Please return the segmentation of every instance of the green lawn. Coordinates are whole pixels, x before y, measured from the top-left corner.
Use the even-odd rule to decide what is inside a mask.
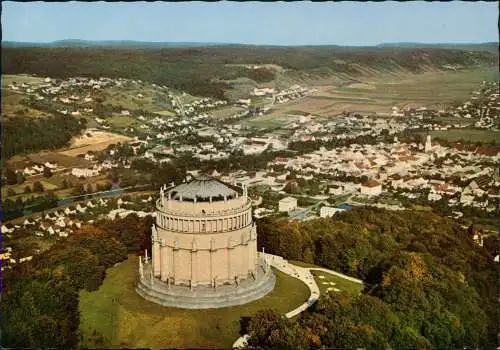
[[[309,296],[307,285],[274,269],[277,279],[275,289],[262,299],[245,305],[219,309],[191,310],[164,307],[145,300],[135,292],[134,287],[137,265],[137,256],[130,256],[128,260],[116,267],[108,269],[106,279],[98,291],[90,293],[85,291],[80,292],[80,330],[84,336],[79,347],[117,347],[182,348],[230,348],[233,342],[238,338],[240,329],[240,316],[250,316],[260,309],[273,308],[282,313],[286,313],[303,303]],[[94,331],[103,336],[105,342],[98,344],[91,340]]]
[[[313,264],[308,263],[300,261],[293,260],[289,260],[288,262],[294,265],[301,266],[299,267],[312,268],[316,268],[320,267],[320,266]]]
[[[432,211],[432,207],[428,206],[417,205],[413,205],[412,204],[411,209],[419,211]]]
[[[400,77],[388,77],[367,78],[362,82],[371,88],[366,88],[350,86],[344,86],[332,89],[327,92],[334,95],[336,99],[348,101],[348,99],[354,99],[348,103],[354,103],[362,97],[368,106],[402,104],[415,103],[423,105],[428,105],[447,104],[453,101],[467,99],[470,95],[472,90],[477,89],[482,80],[498,80],[498,70],[494,68],[483,68],[481,69],[467,70],[455,72],[449,71],[420,74],[413,75],[409,74],[405,74]],[[314,98],[327,98],[327,96],[317,96]]]
[[[26,83],[31,84],[38,85],[44,83],[45,78],[26,75],[22,74],[23,75],[17,75],[6,74],[2,75],[2,87],[7,86],[13,82],[15,82],[18,84]]]
[[[312,273],[320,290],[321,295],[329,293],[336,293],[333,290],[329,291],[326,289],[331,288],[336,288],[343,292],[345,291],[350,294],[359,294],[363,290],[364,286],[362,285],[334,275],[321,271],[311,270],[311,274]],[[323,276],[323,278],[320,277]]]
[[[327,288],[336,288],[347,292],[351,294],[359,294],[363,290],[364,286],[362,285],[334,275],[321,271],[311,270],[311,274],[312,273],[320,290],[321,295],[328,293]],[[302,267],[309,268],[320,268],[322,267],[317,265],[294,260],[290,260],[289,263]],[[336,283],[334,285],[330,284],[330,282]],[[325,278],[320,278],[319,276],[323,276]]]
[[[132,125],[138,121],[135,118],[127,116],[114,116],[112,117],[107,119],[107,121],[113,125],[113,126],[122,128],[126,128]]]
[[[155,113],[162,116],[166,116],[169,117],[177,115],[173,112],[168,110],[163,110],[161,111],[156,111]]]
[[[249,118],[245,119],[239,123],[242,125],[246,125],[251,127],[260,128],[272,128],[281,127],[285,125],[294,121],[295,119],[292,117],[290,117],[267,114],[267,115]]]
[[[245,110],[245,108],[233,106],[225,106],[227,107],[218,108],[220,109],[211,110],[208,112],[211,116],[212,115],[217,118],[225,118],[230,117]]]
[[[54,190],[58,188],[59,187],[55,184],[46,179],[42,180],[40,180],[40,182],[43,186],[46,191]]]

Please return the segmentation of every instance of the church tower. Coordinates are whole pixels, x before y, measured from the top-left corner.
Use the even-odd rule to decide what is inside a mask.
[[[431,151],[432,147],[431,139],[431,135],[429,133],[426,138],[425,146],[424,148],[424,152],[427,153]]]

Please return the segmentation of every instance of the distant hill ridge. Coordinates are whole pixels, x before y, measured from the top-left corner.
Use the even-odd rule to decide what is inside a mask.
[[[153,43],[130,41],[102,41],[67,40],[31,46],[25,43],[2,42],[2,74],[34,74],[56,78],[63,78],[72,76],[107,77],[138,79],[168,86],[194,95],[225,98],[227,92],[240,87],[235,85],[239,78],[245,78],[248,91],[259,84],[272,83],[285,85],[332,78],[344,81],[355,80],[362,76],[392,73],[399,75],[473,68],[498,67],[498,52],[493,44],[476,44],[443,47],[434,44],[428,47],[373,46],[369,47],[313,46],[289,47],[210,43]],[[279,74],[265,65],[275,65],[284,69]],[[249,69],[249,64],[261,68]]]
[[[104,40],[100,41],[75,39],[65,39],[51,42],[30,42],[2,41],[2,47],[77,47],[99,47],[132,48],[157,48],[180,47],[202,47],[217,46],[226,47],[230,46],[241,47],[274,47],[278,48],[283,47],[292,47],[345,48],[351,47],[360,48],[388,48],[392,47],[407,48],[442,48],[471,50],[488,51],[494,51],[498,52],[499,42],[469,43],[431,43],[409,42],[383,43],[376,45],[337,45],[333,44],[317,45],[261,45],[237,43],[205,42],[156,42],[125,40]]]
[[[6,41],[2,42],[2,46],[9,47],[88,47],[117,47],[132,48],[136,47],[145,48],[149,47],[153,48],[170,47],[200,47],[209,46],[230,45],[232,44],[226,44],[203,42],[148,42],[128,40],[110,40],[98,41],[74,39],[66,39],[50,42],[28,42]]]

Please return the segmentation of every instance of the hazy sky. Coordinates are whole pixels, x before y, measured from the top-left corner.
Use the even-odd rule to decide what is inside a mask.
[[[216,42],[258,44],[295,45],[331,44],[346,45],[369,45],[387,42],[475,42],[498,41],[498,2],[412,2],[408,3],[392,2],[373,3],[331,2],[314,3],[310,2],[277,2],[273,3],[255,2],[240,3],[227,1],[214,3],[198,2],[171,3],[163,2],[108,3],[104,2],[81,3],[77,2],[54,3],[36,2],[21,3],[2,1],[2,28],[3,40],[13,41],[44,42],[65,39],[165,41],[176,42]]]

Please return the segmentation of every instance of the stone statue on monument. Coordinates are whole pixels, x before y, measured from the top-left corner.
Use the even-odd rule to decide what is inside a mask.
[[[154,242],[157,238],[157,232],[155,224],[153,223],[151,229],[152,235],[152,239]]]
[[[154,277],[153,266],[151,266],[150,271],[150,282],[152,286],[154,283]]]
[[[143,269],[142,256],[139,256],[139,275],[141,280],[142,280],[144,276],[143,273]]]

